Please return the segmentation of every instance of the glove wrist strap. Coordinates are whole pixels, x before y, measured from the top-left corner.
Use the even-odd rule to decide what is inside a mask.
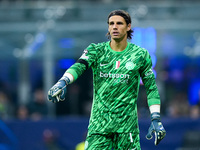
[[[160,117],[160,113],[159,112],[155,112],[151,114],[151,121],[156,120],[160,121],[161,120]]]
[[[70,80],[67,76],[64,76],[58,81],[63,80],[64,80],[67,86],[70,82]]]

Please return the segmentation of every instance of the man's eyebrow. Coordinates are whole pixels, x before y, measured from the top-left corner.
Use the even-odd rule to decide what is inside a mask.
[[[117,24],[123,24],[123,22],[122,21],[118,21]]]
[[[123,21],[116,21],[117,24],[123,24]],[[114,21],[110,21],[109,24],[114,23]]]

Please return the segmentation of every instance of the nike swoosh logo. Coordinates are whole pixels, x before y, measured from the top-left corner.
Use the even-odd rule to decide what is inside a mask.
[[[100,64],[100,66],[104,66],[108,64]]]

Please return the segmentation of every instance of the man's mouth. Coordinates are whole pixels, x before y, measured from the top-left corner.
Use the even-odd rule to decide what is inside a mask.
[[[119,35],[119,32],[113,32],[114,37],[115,36]]]

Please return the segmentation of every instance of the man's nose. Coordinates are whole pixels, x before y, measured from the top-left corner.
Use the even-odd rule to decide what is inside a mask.
[[[113,29],[117,29],[117,24],[114,24],[113,27]]]

